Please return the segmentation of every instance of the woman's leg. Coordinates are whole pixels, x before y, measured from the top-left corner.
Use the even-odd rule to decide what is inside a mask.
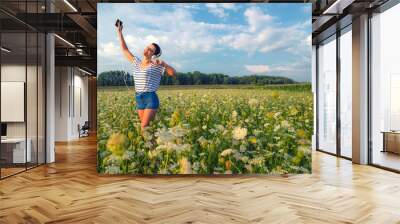
[[[143,128],[149,125],[150,121],[152,121],[154,118],[157,112],[157,109],[144,109],[143,118],[142,117],[141,127]]]
[[[137,110],[140,121],[142,124],[143,121],[144,109],[139,109]]]

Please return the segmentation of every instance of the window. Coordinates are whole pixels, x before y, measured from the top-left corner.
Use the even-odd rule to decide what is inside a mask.
[[[318,149],[324,151],[332,153],[336,153],[336,83],[336,36],[334,35],[318,46]]]
[[[340,42],[340,154],[345,157],[352,158],[352,38],[351,25],[341,31]]]
[[[370,117],[371,121],[372,159],[373,164],[397,170],[400,170],[400,105],[399,101],[400,91],[400,65],[399,61],[400,43],[400,32],[398,32],[398,23],[400,20],[400,3],[379,14],[375,14],[371,19],[371,54],[371,64],[372,68],[371,75],[371,97],[370,102],[371,106]]]

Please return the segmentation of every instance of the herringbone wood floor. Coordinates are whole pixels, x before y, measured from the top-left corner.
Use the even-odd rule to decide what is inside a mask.
[[[375,223],[400,223],[400,175],[368,166],[352,165],[350,161],[336,158],[316,151],[313,155],[313,174],[284,177],[270,176],[196,177],[163,177],[99,176],[96,172],[96,142],[93,137],[68,144],[58,144],[56,148],[56,163],[40,167],[7,179],[0,181],[0,223],[172,223]]]

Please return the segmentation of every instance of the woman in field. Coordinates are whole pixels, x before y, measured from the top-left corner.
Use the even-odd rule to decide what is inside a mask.
[[[135,89],[136,107],[141,123],[142,130],[153,120],[159,107],[159,100],[156,92],[160,85],[161,77],[165,71],[170,76],[175,77],[176,73],[175,69],[163,61],[157,58],[161,55],[161,48],[155,43],[150,44],[143,50],[143,60],[132,54],[127,47],[122,32],[123,27],[121,21],[117,20],[116,27],[117,25],[117,32],[121,45],[122,50],[124,55],[129,61],[133,63],[133,72]]]

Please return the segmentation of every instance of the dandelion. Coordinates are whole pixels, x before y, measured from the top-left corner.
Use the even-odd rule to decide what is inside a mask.
[[[241,140],[245,138],[247,134],[247,130],[246,128],[236,127],[235,127],[232,133],[233,134],[233,138],[236,140]]]

